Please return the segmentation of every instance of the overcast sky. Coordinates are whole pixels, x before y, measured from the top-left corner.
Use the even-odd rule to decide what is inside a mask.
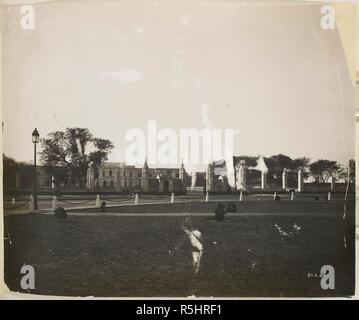
[[[3,27],[3,89],[4,153],[19,160],[31,161],[33,149],[30,134],[36,126],[43,137],[53,130],[63,130],[67,127],[88,127],[94,134],[112,141],[116,145],[110,157],[110,161],[122,161],[127,144],[124,140],[126,130],[132,128],[146,129],[148,120],[156,120],[159,128],[233,128],[238,133],[235,138],[235,154],[264,155],[283,153],[293,157],[306,156],[313,159],[326,158],[345,163],[354,156],[354,96],[343,50],[337,30],[323,30],[320,26],[320,5],[254,5],[232,4],[188,5],[92,3],[88,4],[68,3],[35,5],[36,27],[34,31],[23,31],[20,26],[20,7],[13,7],[3,12],[5,19]]]

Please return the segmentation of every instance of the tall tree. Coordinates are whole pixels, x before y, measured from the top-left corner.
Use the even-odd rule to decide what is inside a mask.
[[[334,177],[339,178],[343,170],[341,166],[335,161],[325,160],[321,159],[319,160],[314,162],[309,165],[309,170],[311,175],[317,183],[327,183],[330,177]]]
[[[98,168],[102,162],[108,160],[108,155],[114,147],[110,140],[94,137],[87,128],[68,128],[64,131],[56,131],[51,133],[45,138],[41,139],[42,150],[41,155],[41,161],[53,174],[56,167],[66,167],[70,172],[72,177],[77,176],[81,187],[83,186],[83,180],[86,175],[88,166],[91,162],[95,168]]]
[[[306,170],[308,168],[310,161],[310,159],[306,157],[301,157],[293,160],[292,165],[292,169],[295,170],[300,170],[298,169]]]
[[[310,159],[306,157],[300,157],[298,158],[297,158],[292,161],[292,165],[291,169],[295,171],[298,171],[299,169],[303,170],[304,177],[306,180],[309,176],[309,169]]]
[[[249,167],[254,167],[256,166],[258,157],[254,156],[248,156],[242,155],[240,156],[233,156],[233,163],[234,167],[238,166],[240,162],[241,161],[245,161],[246,166]]]
[[[277,154],[279,155],[274,155],[270,157],[265,159],[269,172],[268,173],[270,178],[276,180],[281,179],[284,168],[291,169],[292,169],[293,165],[293,160],[289,157],[285,155],[281,154]]]

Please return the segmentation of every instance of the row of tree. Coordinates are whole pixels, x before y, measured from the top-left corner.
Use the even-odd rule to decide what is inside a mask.
[[[288,156],[281,154],[278,155],[274,155],[270,157],[264,157],[264,160],[268,168],[268,179],[275,181],[282,178],[282,174],[284,169],[295,171],[302,169],[304,173],[304,179],[312,178],[314,182],[321,183],[325,183],[329,182],[330,178],[334,177],[338,180],[343,180],[347,181],[348,177],[351,183],[355,183],[355,160],[349,160],[349,169],[338,163],[339,162],[323,159],[311,162],[310,158],[304,157],[293,159]],[[245,160],[246,165],[249,167],[256,167],[258,157],[244,156],[234,157],[234,162]]]
[[[91,162],[96,170],[104,161],[108,160],[108,156],[113,147],[113,143],[109,140],[96,137],[86,128],[68,128],[64,131],[56,131],[52,132],[46,137],[40,140],[41,145],[40,162],[48,173],[50,177],[54,176],[56,184],[73,185],[77,184],[82,188],[86,180],[87,168]],[[14,188],[16,173],[21,173],[21,185],[28,187],[32,185],[33,177],[32,164],[23,162],[19,162],[3,154],[4,178],[4,188]]]
[[[55,131],[51,133],[46,137],[41,139],[41,162],[48,172],[57,176],[57,180],[61,179],[61,175],[65,179],[76,179],[81,188],[86,180],[87,169],[91,162],[95,169],[95,175],[97,175],[97,169],[103,162],[107,160],[109,154],[113,148],[113,143],[109,140],[96,137],[86,128],[68,128],[64,131]],[[348,174],[348,169],[335,161],[322,159],[312,162],[309,158],[303,157],[294,159],[282,154],[264,158],[266,164],[269,170],[267,179],[277,181],[281,179],[284,168],[295,171],[303,169],[305,179],[311,177],[315,182],[322,183],[328,182],[331,176],[335,176],[338,180],[343,179],[347,180]],[[4,175],[18,169],[30,165],[25,163],[19,163],[12,159],[4,156]],[[252,167],[256,167],[258,157],[244,156],[234,157],[234,161],[245,160],[247,166]],[[349,168],[349,179],[353,184],[355,180],[355,161],[350,159]],[[67,181],[68,184],[74,181]]]

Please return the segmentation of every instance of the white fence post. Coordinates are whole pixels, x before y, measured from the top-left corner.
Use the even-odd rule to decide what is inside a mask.
[[[30,195],[29,207],[29,211],[32,212],[34,212],[34,200],[33,195]]]
[[[172,193],[171,196],[171,203],[174,203],[175,197],[174,198],[174,193]]]
[[[58,207],[57,197],[55,196],[53,196],[52,203],[52,210],[56,210]]]
[[[138,205],[139,201],[139,197],[137,193],[135,196],[135,205]]]
[[[209,200],[209,194],[210,193],[206,192],[205,202],[208,202]]]
[[[101,201],[99,193],[96,197],[96,208],[100,208],[101,206]]]

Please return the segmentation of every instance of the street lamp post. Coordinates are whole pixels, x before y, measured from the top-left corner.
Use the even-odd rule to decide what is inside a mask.
[[[39,138],[40,136],[38,130],[37,132],[37,128],[36,127],[32,134],[32,141],[34,145],[34,158],[33,185],[33,193],[34,209],[35,213],[38,209],[37,198],[37,189],[36,191],[37,185],[37,179],[36,160],[36,146],[40,139]]]

